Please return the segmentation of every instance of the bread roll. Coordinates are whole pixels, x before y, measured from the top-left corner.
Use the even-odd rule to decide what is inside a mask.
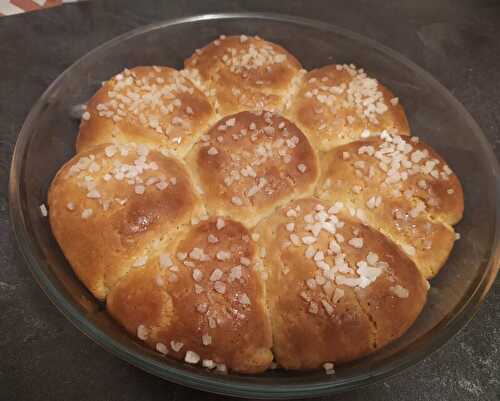
[[[416,264],[426,278],[432,278],[444,264],[453,246],[455,239],[455,233],[451,225],[457,223],[462,217],[464,205],[462,188],[459,181],[444,160],[429,147],[415,138],[401,137],[385,133],[378,137],[359,141],[339,147],[326,154],[322,162],[322,177],[315,193],[323,199],[342,201],[369,224],[399,244]]]
[[[333,364],[351,361],[372,353],[401,336],[417,318],[426,301],[428,282],[444,264],[457,238],[452,226],[462,218],[464,202],[461,184],[446,163],[430,147],[409,136],[409,126],[401,103],[387,88],[352,65],[329,65],[306,73],[294,56],[279,46],[254,36],[222,36],[188,58],[182,72],[168,67],[143,66],[124,71],[105,82],[89,102],[82,119],[76,146],[78,153],[56,174],[48,193],[49,219],[54,236],[78,277],[98,299],[105,302],[110,315],[136,339],[160,354],[221,372],[260,373],[277,364],[286,369],[313,369],[323,366],[328,374],[333,373]]]
[[[111,288],[135,266],[140,266],[145,263],[151,250],[177,234],[179,225],[188,222],[203,211],[203,206],[194,191],[190,177],[182,164],[155,151],[149,151],[146,146],[104,144],[79,153],[64,165],[53,180],[48,195],[49,215],[52,231],[66,257],[81,280],[97,298],[103,300]]]
[[[290,203],[259,223],[255,231],[259,234],[258,242],[264,265],[270,276],[266,283],[273,334],[273,349],[276,361],[286,369],[310,369],[319,367],[327,361],[335,363],[349,361],[370,353],[402,335],[418,316],[426,300],[427,284],[412,261],[393,243],[377,231],[364,225],[360,221],[346,213],[346,208],[339,202],[327,202],[312,198],[306,198]]]
[[[281,111],[294,90],[298,81],[304,72],[296,58],[279,45],[259,39],[258,37],[239,36],[222,36],[196,52],[185,62],[186,71],[190,78],[203,88],[220,115],[223,116],[246,110],[262,110]]]
[[[168,67],[144,66],[125,70],[106,82],[89,101],[82,120],[76,145],[78,153],[95,145],[105,143],[113,143],[124,144],[133,142],[146,144],[152,148],[175,151],[180,156],[184,155],[198,138],[210,125],[214,117],[213,110],[204,94],[176,70]]]
[[[315,153],[307,139],[295,125],[281,116],[268,112],[251,112],[245,111],[222,119],[195,145],[186,162],[198,178],[208,210],[215,214],[228,215],[249,225],[253,225],[277,206],[295,197],[312,194],[318,174],[318,167]]]
[[[244,373],[254,373],[263,371],[269,367],[273,358],[271,350],[272,340],[266,305],[265,293],[260,276],[256,269],[256,247],[248,232],[241,224],[223,217],[213,217],[192,227],[186,227],[178,237],[155,257],[151,257],[145,267],[132,271],[111,290],[107,302],[108,310],[131,333],[162,353],[192,363],[199,363],[209,368],[227,369]]]
[[[318,68],[307,73],[301,83],[299,91],[292,99],[290,108],[286,111],[286,115],[299,126],[318,150],[327,151],[337,146],[357,140],[369,135],[373,132],[380,132],[384,130],[402,135],[409,135],[409,127],[404,110],[398,99],[385,87],[375,79],[369,77],[362,69],[358,69],[352,65],[341,65],[337,64]]]

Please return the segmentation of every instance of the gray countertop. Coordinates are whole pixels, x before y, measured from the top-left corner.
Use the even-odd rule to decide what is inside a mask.
[[[228,0],[130,1],[94,1],[68,5],[39,12],[0,18],[0,400],[71,400],[114,401],[220,399],[225,397],[205,394],[157,379],[119,360],[99,347],[75,329],[56,309],[38,287],[22,260],[9,227],[7,192],[10,159],[19,130],[30,108],[48,85],[68,66],[91,49],[121,33],[148,23],[181,16],[220,11],[271,11],[321,19],[371,37],[405,55],[430,72],[462,102],[483,129],[499,157],[500,151],[500,1],[431,0],[341,1],[322,0],[300,1],[234,1]],[[496,280],[488,297],[471,323],[441,349],[414,367],[385,382],[328,399],[347,400],[500,400],[500,280]]]

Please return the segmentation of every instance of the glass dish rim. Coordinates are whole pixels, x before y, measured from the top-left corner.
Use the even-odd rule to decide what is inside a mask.
[[[275,13],[244,12],[211,13],[171,19],[139,27],[116,37],[95,48],[77,60],[58,76],[44,92],[31,109],[21,129],[14,149],[11,166],[9,185],[9,204],[11,224],[17,243],[25,261],[39,285],[55,306],[81,331],[98,344],[120,358],[152,374],[176,383],[199,389],[216,393],[244,397],[274,398],[287,397],[317,396],[341,392],[373,383],[393,375],[419,362],[439,348],[469,322],[480,306],[494,281],[499,268],[500,254],[500,210],[496,210],[493,244],[484,274],[476,280],[475,285],[457,306],[458,310],[452,318],[446,318],[418,341],[418,349],[408,353],[402,352],[395,354],[390,362],[374,369],[370,373],[336,380],[296,384],[261,384],[245,380],[243,376],[227,376],[215,375],[207,377],[199,373],[180,369],[158,361],[152,357],[129,348],[114,340],[93,324],[73,305],[59,291],[39,267],[41,262],[35,256],[33,240],[28,231],[21,205],[20,192],[25,150],[30,142],[30,129],[44,101],[61,80],[75,68],[83,60],[120,42],[147,32],[179,24],[214,20],[257,19],[270,20],[307,26],[332,32],[348,37],[375,49],[405,65],[420,75],[436,90],[444,96],[461,111],[474,131],[487,158],[495,178],[495,197],[497,204],[500,199],[500,177],[498,161],[482,130],[460,102],[452,96],[449,91],[426,71],[399,53],[372,39],[338,26],[322,21]],[[426,344],[421,343],[426,338]]]

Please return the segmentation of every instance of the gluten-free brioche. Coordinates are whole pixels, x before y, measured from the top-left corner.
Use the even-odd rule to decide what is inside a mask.
[[[299,195],[312,194],[318,175],[318,165],[315,152],[306,137],[293,123],[279,115],[266,111],[252,112],[246,111],[225,117],[210,129],[193,148],[187,159],[190,168],[198,178],[200,186],[204,193],[207,208],[214,213],[230,215],[251,226],[279,205]]]
[[[143,266],[150,252],[170,238],[175,237],[180,225],[190,222],[193,216],[198,216],[203,210],[203,205],[195,192],[190,176],[180,161],[150,150],[144,145],[122,145],[104,144],[79,153],[61,168],[52,182],[48,196],[51,229],[66,257],[79,277],[96,297],[103,300],[114,285],[132,269]]]
[[[219,114],[223,116],[241,111],[252,110],[259,110],[282,111],[286,105],[290,95],[295,91],[298,82],[304,72],[298,60],[281,46],[258,38],[259,37],[237,36],[220,37],[203,48],[196,51],[185,63],[186,72],[206,93]]]
[[[378,132],[387,131],[401,135],[409,135],[409,127],[404,110],[397,97],[389,90],[375,79],[369,77],[366,72],[351,65],[342,65],[338,64],[322,67],[308,72],[301,81],[298,94],[294,96],[286,113],[309,137],[315,148],[321,151],[327,151],[337,146],[368,136],[372,132]]]
[[[48,195],[49,217],[52,231],[73,270],[95,297],[104,302],[110,315],[136,339],[166,358],[173,358],[217,372],[259,373],[275,367],[298,370],[324,368],[327,374],[334,374],[334,365],[364,357],[402,336],[417,318],[425,304],[430,279],[444,266],[457,237],[453,227],[462,218],[464,201],[461,183],[446,162],[428,145],[411,136],[402,102],[377,80],[353,65],[335,64],[304,72],[299,61],[285,49],[258,37],[223,35],[189,57],[181,71],[165,66],[144,66],[126,69],[106,82],[87,103],[76,144],[77,154],[62,167],[52,181]]]
[[[201,134],[206,131],[213,121],[215,113],[206,96],[178,71],[169,67],[149,66],[143,66],[125,70],[106,82],[89,101],[82,119],[76,145],[78,153],[95,145],[110,142],[124,144],[131,142],[139,142],[160,150],[172,150],[181,156],[185,154]]]
[[[324,199],[342,201],[351,208],[352,212],[396,242],[413,260],[426,278],[432,278],[445,263],[456,239],[452,224],[456,224],[461,218],[463,213],[463,192],[459,180],[442,158],[428,146],[415,138],[396,136],[386,132],[377,137],[354,142],[339,147],[323,156],[322,177],[316,189],[318,196]]]
[[[131,332],[162,353],[180,359],[193,358],[210,368],[228,369],[245,373],[254,373],[266,370],[273,361],[271,332],[265,300],[263,284],[255,265],[257,261],[256,245],[251,239],[249,231],[241,224],[223,217],[215,216],[190,227],[186,227],[169,246],[160,249],[144,268],[133,271],[112,290],[108,298],[108,308],[111,314]]]
[[[365,225],[358,219],[352,216],[341,202],[326,202],[313,198],[304,198],[290,203],[259,223],[258,227],[260,252],[270,277],[267,281],[267,295],[273,331],[275,357],[283,367],[290,369],[308,369],[317,367],[326,361],[341,362],[352,360],[372,352],[398,337],[414,322],[425,302],[427,289],[426,282],[412,261],[392,242],[379,232]]]

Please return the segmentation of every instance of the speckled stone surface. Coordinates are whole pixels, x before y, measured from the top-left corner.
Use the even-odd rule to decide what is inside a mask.
[[[0,19],[0,400],[131,401],[154,400],[219,400],[225,397],[205,394],[157,379],[117,359],[86,338],[60,314],[38,287],[22,260],[9,227],[7,192],[10,159],[18,132],[30,108],[46,87],[68,66],[91,49],[119,34],[144,24],[175,17],[220,11],[273,11],[325,20],[373,38],[405,55],[430,72],[462,102],[486,133],[499,158],[500,151],[500,1],[429,0],[341,1],[322,0],[302,1],[195,1],[129,1],[97,1],[73,4],[44,11]],[[441,349],[416,366],[385,382],[353,392],[324,399],[373,401],[412,400],[500,400],[500,282],[498,278],[488,297],[471,323]]]

